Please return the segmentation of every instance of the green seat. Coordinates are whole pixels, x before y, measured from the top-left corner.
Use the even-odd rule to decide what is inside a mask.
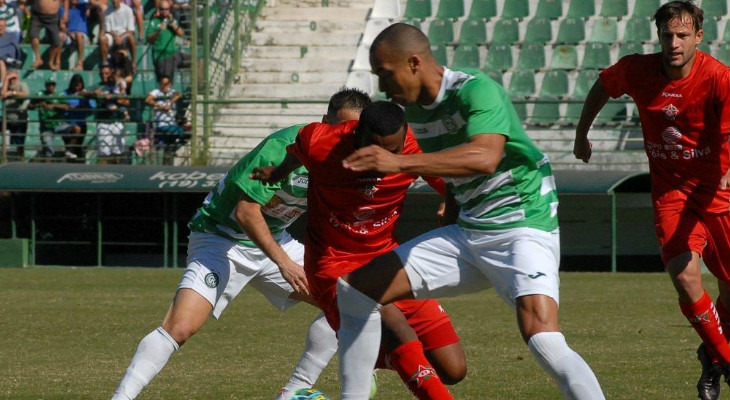
[[[445,45],[433,44],[432,43],[430,47],[433,55],[436,61],[441,65],[447,65],[447,56],[446,49]]]
[[[552,96],[544,96],[542,95],[538,97],[537,101],[534,105],[532,115],[527,119],[527,123],[531,125],[546,126],[554,125],[560,118],[560,104],[557,98]]]
[[[521,121],[525,121],[527,118],[527,112],[526,101],[522,98],[515,98],[511,99],[512,104],[518,117]]]
[[[707,43],[717,41],[719,37],[717,21],[712,18],[708,18],[704,20],[703,25],[702,25],[704,33],[703,41]]]
[[[627,55],[634,54],[643,54],[644,52],[643,44],[638,42],[623,42],[619,47],[618,59],[622,58]]]
[[[560,97],[568,95],[569,91],[569,84],[568,73],[564,70],[550,70],[545,72],[541,86],[540,92],[540,96],[547,96]]]
[[[511,19],[501,19],[495,23],[494,32],[492,40],[492,43],[497,43],[504,44],[506,43],[511,44],[519,41],[519,24],[517,20],[509,18]]]
[[[723,43],[730,43],[730,23],[726,23],[722,39]]]
[[[486,68],[482,70],[487,76],[496,82],[501,85],[503,85],[503,74],[501,70],[488,69]]]
[[[716,54],[716,58],[720,61],[727,65],[730,65],[730,44],[724,44],[720,46],[719,47]]]
[[[435,19],[431,21],[428,30],[428,35],[429,41],[433,44],[441,44],[452,43],[454,40],[453,24],[451,20],[447,19]]]
[[[474,18],[468,18],[462,22],[458,43],[463,44],[481,44],[487,42],[487,38],[486,25],[482,19]]]
[[[617,23],[616,19],[612,18],[601,18],[594,23],[589,42],[595,42],[612,43],[618,41],[618,30]]]
[[[404,18],[410,19],[412,18],[419,19],[423,19],[431,17],[432,13],[431,2],[430,0],[407,0],[406,7],[404,14]]]
[[[652,17],[656,11],[660,6],[660,0],[634,0],[634,9],[632,15],[634,17]]]
[[[625,42],[629,41],[634,42],[648,42],[653,41],[652,32],[653,31],[650,19],[646,17],[638,17],[634,16],[627,21],[624,33],[623,41]]]
[[[628,0],[603,0],[603,4],[602,6],[600,15],[604,17],[622,17],[628,15]]]
[[[577,43],[583,41],[585,38],[585,26],[583,20],[579,18],[570,17],[565,19],[561,22],[556,40],[557,43]]]
[[[527,26],[525,36],[523,41],[527,43],[536,42],[543,43],[552,42],[552,32],[550,19],[546,18],[534,18],[529,21]]]
[[[576,69],[578,65],[578,58],[577,51],[575,46],[565,45],[560,45],[555,47],[553,51],[550,67],[553,69]]]
[[[469,68],[479,68],[480,64],[479,48],[477,46],[469,45],[459,45],[454,50],[452,66],[456,67]]]
[[[567,14],[567,17],[572,18],[587,18],[595,15],[595,5],[594,0],[571,0]]]
[[[517,64],[517,68],[522,69],[529,69],[536,70],[544,68],[545,64],[545,57],[544,46],[540,43],[528,43],[521,48]]]
[[[511,96],[534,96],[535,92],[535,73],[531,70],[515,70],[512,74],[509,85],[509,89],[508,91]]]
[[[502,18],[526,18],[529,14],[529,0],[509,0],[504,2],[504,6],[502,12]]]
[[[579,71],[576,79],[574,88],[572,94],[573,97],[586,97],[590,90],[597,80],[600,72],[597,70],[582,69],[584,70]]]
[[[710,45],[704,42],[701,42],[697,47],[697,49],[709,55],[711,55],[712,54]]]
[[[463,0],[440,0],[439,5],[436,16],[438,18],[460,18],[464,16],[464,4]]]
[[[604,69],[611,65],[610,58],[610,46],[606,43],[596,42],[594,43],[586,43],[585,50],[582,64],[582,68],[595,69]]]
[[[84,69],[87,70],[91,70],[98,69],[102,64],[100,48],[95,45],[85,46]]]
[[[724,16],[728,13],[726,0],[703,0],[701,4],[704,13],[706,23],[708,17],[715,18],[719,18]]]
[[[469,18],[489,19],[497,16],[496,0],[473,0],[471,6],[469,14]]]
[[[576,96],[572,96],[569,101],[566,108],[566,112],[563,118],[560,120],[561,124],[568,125],[576,125],[579,121],[583,108],[583,102],[585,99],[585,97]]]
[[[561,17],[563,13],[562,4],[562,0],[540,0],[537,6],[535,17],[544,18],[556,19]]]
[[[511,46],[507,44],[493,44],[488,50],[485,66],[486,68],[496,70],[502,70],[511,69],[513,66],[513,62]]]
[[[610,99],[600,112],[594,122],[599,125],[607,125],[609,126],[618,125],[626,120],[627,116],[626,103],[618,100]]]

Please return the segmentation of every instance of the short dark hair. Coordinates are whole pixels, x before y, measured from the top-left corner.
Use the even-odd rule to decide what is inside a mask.
[[[366,107],[362,112],[360,118],[359,128],[364,129],[373,134],[380,136],[389,136],[396,133],[402,129],[407,129],[407,124],[404,111],[401,107],[391,102],[385,101],[377,101]]]
[[[337,118],[337,113],[344,108],[351,109],[357,111],[361,111],[372,103],[367,93],[357,88],[343,88],[331,96],[328,105],[327,116],[330,118]]]
[[[654,15],[655,23],[658,31],[660,30],[668,24],[673,19],[678,18],[682,19],[683,15],[688,15],[691,19],[696,33],[702,28],[704,17],[704,13],[702,9],[698,7],[690,0],[678,0],[676,1],[672,1],[661,6]]]
[[[160,83],[161,83],[163,79],[167,79],[171,81],[172,81],[171,77],[169,75],[165,74],[160,74],[157,79],[157,82]]]

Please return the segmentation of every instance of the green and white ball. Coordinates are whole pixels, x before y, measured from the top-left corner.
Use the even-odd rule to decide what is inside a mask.
[[[300,389],[295,392],[288,400],[332,400],[323,393],[316,389],[312,388],[306,389]]]

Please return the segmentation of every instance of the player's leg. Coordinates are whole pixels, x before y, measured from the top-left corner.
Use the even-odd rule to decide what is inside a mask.
[[[232,242],[212,234],[194,233],[190,235],[188,265],[169,310],[161,326],[142,339],[114,395],[113,400],[121,400],[134,399],[139,393],[163,368],[173,353],[202,327],[210,314],[218,318],[228,304],[252,278],[253,274],[246,275],[237,271],[235,263],[241,259]]]

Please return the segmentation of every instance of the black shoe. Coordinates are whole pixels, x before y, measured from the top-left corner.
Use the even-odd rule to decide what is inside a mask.
[[[698,347],[697,352],[698,359],[702,366],[702,372],[697,384],[698,397],[703,400],[716,400],[719,398],[720,390],[720,381],[723,374],[723,371],[719,365],[714,363],[707,351],[704,343]]]

